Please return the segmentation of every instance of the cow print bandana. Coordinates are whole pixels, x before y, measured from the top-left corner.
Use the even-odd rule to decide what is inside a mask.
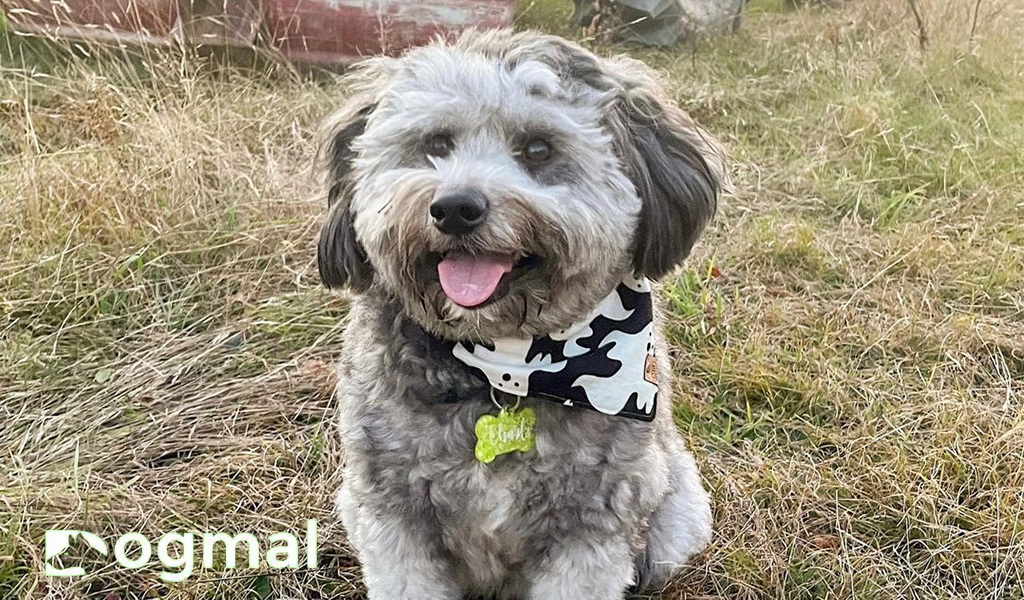
[[[612,415],[648,421],[655,417],[657,396],[657,364],[653,336],[651,288],[648,279],[628,276],[586,318],[564,330],[536,338],[501,338],[488,343],[456,342],[451,346],[454,356],[469,367],[476,376],[490,384],[493,389],[521,397],[539,397]]]

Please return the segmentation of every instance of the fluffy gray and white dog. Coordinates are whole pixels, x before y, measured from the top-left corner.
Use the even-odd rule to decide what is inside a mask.
[[[338,385],[346,472],[336,503],[372,600],[443,600],[473,597],[543,600],[620,599],[628,589],[661,585],[710,540],[712,513],[695,464],[672,422],[669,362],[661,359],[656,368],[662,408],[651,421],[613,416],[528,396],[521,403],[536,412],[534,448],[484,463],[474,458],[475,423],[495,411],[490,387],[452,354],[450,343],[546,336],[586,317],[627,276],[659,278],[683,261],[716,207],[723,171],[717,144],[670,100],[654,73],[641,62],[621,57],[605,59],[553,35],[501,32],[469,33],[407,52],[403,57],[369,59],[347,76],[350,96],[326,124],[320,162],[326,173],[330,209],[320,237],[318,262],[324,284],[353,292]],[[653,346],[667,357],[655,306]],[[474,281],[450,281],[453,270]]]

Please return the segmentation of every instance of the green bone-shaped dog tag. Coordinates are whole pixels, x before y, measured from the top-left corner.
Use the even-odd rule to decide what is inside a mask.
[[[502,408],[497,416],[489,415],[482,415],[476,423],[475,430],[477,441],[475,448],[475,457],[484,464],[492,462],[497,456],[515,451],[527,452],[533,449],[535,444],[535,428],[536,416],[533,408],[525,407],[520,410],[511,410]]]

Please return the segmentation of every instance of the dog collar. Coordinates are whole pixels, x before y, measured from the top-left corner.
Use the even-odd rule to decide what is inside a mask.
[[[658,370],[653,337],[653,315],[650,284],[647,278],[627,276],[586,318],[563,330],[537,338],[499,338],[488,343],[456,342],[451,346],[454,356],[469,367],[472,373],[497,390],[521,397],[539,397],[608,414],[648,421],[652,420],[656,412]]]

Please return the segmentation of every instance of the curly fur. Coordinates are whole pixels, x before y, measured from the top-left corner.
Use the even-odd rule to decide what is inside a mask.
[[[641,63],[625,58],[602,59],[563,39],[533,33],[473,32],[392,58],[369,60],[348,77],[352,95],[326,124],[320,157],[331,206],[318,246],[320,274],[326,285],[356,291],[345,336],[340,378],[341,430],[346,450],[345,482],[338,496],[338,511],[360,559],[371,600],[455,599],[470,595],[551,600],[621,598],[629,585],[660,586],[710,539],[711,513],[695,464],[674,427],[667,403],[651,424],[572,409],[544,400],[523,400],[537,412],[536,450],[481,464],[473,456],[475,421],[494,410],[485,385],[472,377],[439,340],[483,340],[506,336],[541,335],[562,329],[586,315],[628,271],[659,278],[684,260],[715,209],[724,173],[717,144],[669,100],[656,76]],[[435,256],[450,249],[538,256],[539,264],[501,289],[497,300],[469,310],[449,301],[437,281]],[[485,224],[457,240],[432,228],[427,207],[438,196],[470,189],[487,196],[491,209]],[[522,141],[538,134],[551,141],[553,156],[540,167],[525,165],[515,150]],[[452,154],[438,159],[423,152],[424,140],[440,131],[454,139]],[[671,397],[668,361],[660,361],[660,397]],[[656,313],[656,342],[667,357]]]

